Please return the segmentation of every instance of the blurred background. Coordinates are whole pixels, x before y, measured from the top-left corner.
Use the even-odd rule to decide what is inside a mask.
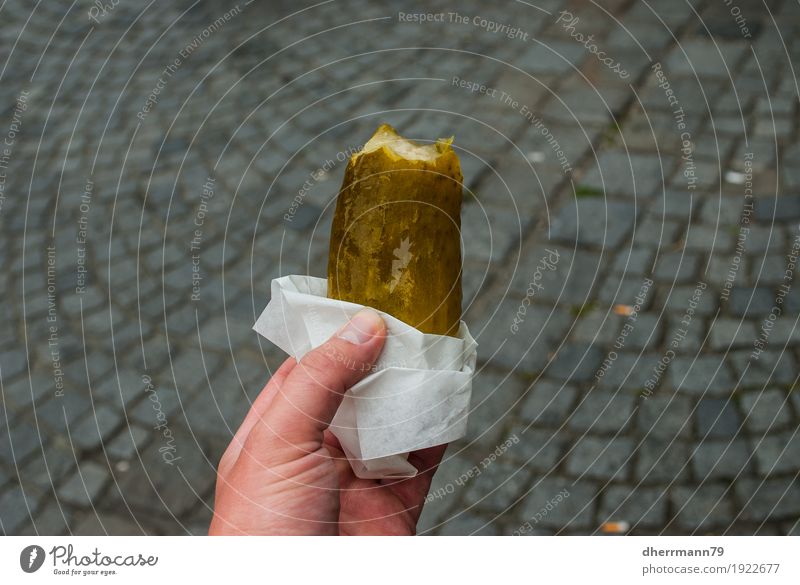
[[[364,0],[307,1],[15,2],[0,5],[0,296],[0,526],[5,534],[203,534],[211,517],[216,464],[255,396],[286,356],[250,329],[269,298],[270,279],[289,274],[325,275],[331,217],[347,158],[384,121],[418,141],[453,135],[464,173],[464,317],[480,345],[469,434],[450,448],[432,487],[418,531],[433,534],[798,534],[800,513],[800,394],[797,390],[800,288],[793,271],[800,244],[800,148],[798,144],[798,3],[787,0],[648,0],[375,3]]]

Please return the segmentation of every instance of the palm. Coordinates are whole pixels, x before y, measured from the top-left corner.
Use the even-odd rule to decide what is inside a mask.
[[[393,535],[413,535],[416,531],[416,525],[436,467],[441,459],[445,446],[436,447],[413,453],[409,459],[421,472],[413,478],[398,480],[374,480],[357,478],[352,471],[334,437],[325,432],[325,444],[337,466],[339,483],[339,535],[361,535],[370,534]]]

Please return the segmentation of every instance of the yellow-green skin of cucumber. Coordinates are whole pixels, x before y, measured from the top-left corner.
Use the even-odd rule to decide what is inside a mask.
[[[408,158],[389,146],[381,146],[369,152],[363,150],[350,158],[338,197],[332,226],[328,267],[328,297],[370,306],[385,312],[427,333],[456,336],[458,330],[462,305],[460,218],[463,179],[458,158],[450,145],[451,140],[441,140],[430,147],[432,155],[427,159]],[[382,125],[375,134],[397,134],[389,125]]]

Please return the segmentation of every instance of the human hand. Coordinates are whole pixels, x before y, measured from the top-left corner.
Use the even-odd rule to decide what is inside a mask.
[[[380,354],[385,340],[385,326],[379,315],[371,309],[363,309],[325,344],[309,352],[298,363],[292,357],[285,361],[259,395],[223,456],[218,468],[214,515],[209,534],[354,535],[366,534],[413,535],[434,472],[447,446],[439,446],[412,453],[408,460],[420,471],[416,477],[399,480],[368,480],[356,478],[337,441],[328,428],[346,390],[365,377]]]

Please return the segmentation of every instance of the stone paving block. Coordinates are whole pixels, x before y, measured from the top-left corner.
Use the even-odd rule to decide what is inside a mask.
[[[552,378],[572,382],[584,382],[590,380],[594,375],[604,356],[600,348],[592,345],[580,344],[564,344],[549,364],[546,370],[546,375]]]
[[[627,196],[639,198],[645,198],[652,197],[670,174],[673,162],[669,156],[659,157],[655,155],[643,154],[628,154],[618,151],[608,151],[600,153],[598,160],[592,162],[588,173],[581,179],[583,184],[599,189],[609,196]]]
[[[520,526],[529,521],[534,528],[543,527],[550,527],[566,532],[591,528],[597,501],[596,491],[590,483],[586,482],[574,484],[568,479],[557,477],[546,477],[531,485],[520,507],[516,517]]]
[[[661,354],[648,353],[641,355],[628,352],[618,352],[616,359],[607,355],[599,371],[604,372],[597,382],[599,386],[616,390],[620,389],[628,391],[642,391],[657,380],[655,371],[660,366]]]
[[[736,495],[741,503],[740,512],[742,519],[757,522],[762,522],[766,519],[781,518],[796,519],[800,512],[800,486],[791,478],[772,478],[763,480],[758,478],[745,478],[735,484]]]
[[[529,219],[525,217],[520,218],[513,208],[496,209],[474,205],[466,205],[462,214],[462,231],[470,236],[464,238],[464,260],[483,264],[501,261],[512,249],[512,245],[520,239],[526,224]]]
[[[576,243],[580,245],[615,248],[620,245],[633,226],[636,218],[634,205],[608,200],[598,197],[591,197],[568,201],[560,210],[551,224],[550,237],[568,244]]]
[[[575,252],[568,248],[546,244],[535,247],[536,252],[521,260],[513,279],[512,285],[515,290],[525,294],[534,279],[542,288],[536,287],[535,299],[549,303],[557,302],[563,305],[581,305],[589,300],[592,287],[600,281],[603,274],[600,254],[583,250]],[[550,253],[546,250],[552,250],[559,255],[554,270],[536,270],[543,257],[550,258]]]
[[[72,523],[73,519],[72,514],[67,506],[61,505],[53,501],[46,503],[36,514],[30,527],[29,535],[37,534],[50,536],[67,534]],[[23,531],[16,534],[24,535],[27,534]]]
[[[747,276],[748,270],[752,263],[750,257],[742,255],[716,254],[711,256],[705,277],[709,283],[718,283],[727,285],[728,287],[739,286],[746,286],[749,282]]]
[[[707,483],[696,487],[688,487],[682,486],[674,488],[670,493],[670,500],[672,507],[675,511],[675,524],[684,533],[712,530],[717,533],[725,529],[731,522],[735,514],[730,492],[723,484]]]
[[[727,351],[734,349],[748,347],[752,346],[753,340],[757,338],[755,324],[737,319],[725,318],[719,318],[714,321],[710,327],[709,344],[710,348],[715,351]]]
[[[484,369],[473,380],[473,386],[466,438],[470,441],[474,441],[481,445],[493,448],[502,439],[501,435],[508,426],[510,419],[521,412],[525,391],[525,385],[513,375],[497,374]]]
[[[741,399],[741,408],[744,414],[746,427],[753,433],[761,433],[784,427],[792,420],[789,396],[781,390],[775,389],[766,389],[745,393]]]
[[[509,437],[516,437],[520,440],[507,451],[507,459],[537,473],[552,473],[560,463],[563,457],[566,438],[562,432],[532,428],[527,428],[527,425],[514,425],[509,432]]]
[[[615,391],[608,391],[596,388],[583,398],[568,421],[569,426],[577,432],[584,433],[609,433],[624,432],[631,424],[634,405],[634,396]]]
[[[75,426],[70,428],[70,438],[75,448],[82,450],[91,450],[100,447],[102,443],[108,440],[122,421],[122,413],[118,409],[103,405],[98,405],[89,416],[83,419]]]
[[[681,395],[675,394],[656,393],[647,398],[638,402],[639,406],[637,418],[637,426],[639,433],[648,436],[671,440],[678,438],[687,438],[693,427],[692,420],[693,402]]]
[[[19,483],[28,494],[40,494],[44,493],[51,497],[55,486],[76,467],[76,456],[66,441],[55,441],[47,445],[44,453],[39,452],[32,456],[19,471]]]
[[[695,417],[697,432],[700,438],[710,437],[731,438],[740,431],[741,419],[732,402],[728,399],[702,398],[698,403],[695,412]]]
[[[800,458],[800,434],[787,432],[777,435],[772,435],[754,440],[755,459],[757,468],[762,475],[774,475],[782,473],[795,473],[797,469],[797,462]]]
[[[766,317],[774,304],[774,296],[773,291],[769,288],[764,286],[750,287],[743,287],[735,286],[730,291],[730,296],[727,303],[729,309],[734,315],[753,318],[762,318]]]
[[[752,388],[762,389],[769,384],[792,385],[796,375],[796,360],[789,351],[783,351],[773,345],[776,349],[764,351],[756,360],[752,356],[752,349],[748,349],[732,352],[728,356],[729,363],[733,366],[736,378],[739,382],[739,389]]]
[[[698,197],[685,191],[676,189],[666,191],[658,194],[651,205],[649,213],[659,220],[669,218],[684,222],[688,222],[694,214],[698,213],[702,200]]]
[[[134,460],[127,471],[116,474],[119,485],[111,488],[107,500],[114,505],[122,505],[123,500],[136,513],[162,514],[165,518],[182,515],[199,503],[215,481],[214,467],[218,462],[220,453],[206,456],[202,446],[196,443],[186,429],[173,424],[170,428],[173,436],[171,442],[160,435],[141,455],[142,461]],[[170,452],[173,463],[169,463],[163,457],[163,452]]]
[[[143,379],[144,372],[138,371],[132,368],[124,367],[111,372],[102,378],[93,382],[91,388],[92,397],[94,401],[106,401],[115,407],[127,406],[136,403],[145,393],[144,389],[146,385]]]
[[[664,250],[670,249],[673,245],[685,231],[685,227],[678,221],[669,219],[656,219],[652,217],[645,217],[643,221],[636,227],[633,243],[635,247],[647,246]]]
[[[723,228],[701,225],[691,225],[687,231],[684,238],[684,249],[696,252],[705,252],[711,254],[722,254],[731,250],[733,243],[733,235],[730,231]]]
[[[654,275],[659,282],[667,285],[671,285],[692,282],[698,270],[699,259],[696,254],[689,252],[675,252],[661,255],[658,261]]]
[[[47,435],[44,433],[41,439],[35,428],[32,428],[29,422],[22,421],[10,429],[4,432],[0,444],[0,462],[10,469],[16,468],[14,466],[23,465],[35,452],[40,452],[47,440]]]
[[[725,362],[720,356],[678,356],[670,362],[667,376],[670,387],[686,394],[693,395],[713,396],[728,395],[733,392],[736,383]]]
[[[619,252],[613,266],[613,271],[621,274],[642,275],[646,275],[650,273],[653,267],[653,252],[645,248],[628,248]]]
[[[204,429],[205,433],[217,435],[228,440],[232,438],[250,408],[251,400],[242,390],[235,387],[235,377],[232,373],[224,379],[215,379],[214,386],[210,389],[200,391],[192,395],[185,405],[183,412],[177,414],[177,419],[189,428],[196,429]]]
[[[134,407],[127,411],[129,419],[149,429],[153,428],[161,423],[164,418],[168,421],[176,417],[183,407],[181,401],[188,401],[192,394],[179,394],[173,387],[158,385],[142,399],[138,401]]]
[[[643,440],[636,450],[637,459],[635,469],[635,479],[645,484],[662,485],[677,485],[689,478],[691,450],[689,444],[671,438],[665,439],[652,437]]]
[[[697,284],[692,285],[678,286],[673,287],[668,291],[669,297],[664,296],[665,306],[669,312],[674,313],[683,317],[690,309],[694,309],[693,321],[703,316],[713,314],[716,308],[717,299],[713,292],[707,288],[704,290],[699,288]]]
[[[785,345],[797,345],[800,341],[800,325],[795,324],[795,319],[791,317],[781,317],[776,319],[769,335],[769,343],[776,347],[780,348]],[[756,325],[761,329],[762,323]]]
[[[639,487],[632,490],[628,487],[616,486],[609,486],[602,496],[602,502],[599,513],[599,524],[606,522],[618,522],[623,521],[629,523],[634,533],[643,529],[655,529],[664,525],[667,518],[667,511],[668,499],[666,491],[662,488],[653,488]]]
[[[642,293],[643,287],[645,284],[645,278],[632,276],[621,276],[613,274],[606,277],[597,295],[599,301],[603,304],[613,304],[632,305],[636,303],[638,298]],[[652,303],[655,296],[653,289],[651,288],[644,297],[644,301],[641,305],[642,310],[647,310]]]
[[[87,461],[81,465],[71,477],[58,490],[59,500],[79,506],[89,506],[97,502],[97,498],[110,480],[110,474],[108,468],[91,461]]]
[[[734,479],[739,476],[745,476],[751,473],[752,465],[751,451],[746,441],[742,439],[724,440],[707,439],[698,444],[692,456],[692,461],[695,477],[702,481],[725,478]]]
[[[517,57],[518,67],[534,75],[541,74],[564,74],[574,70],[575,65],[585,58],[586,54],[580,46],[567,41],[549,41],[544,44],[533,44]]]
[[[464,504],[468,507],[476,506],[480,509],[487,510],[493,513],[503,513],[512,508],[530,484],[529,471],[523,467],[505,460],[498,460],[485,467],[478,461],[479,474],[473,478],[468,480],[464,492]]]
[[[449,518],[440,526],[436,528],[435,534],[446,536],[465,536],[469,535],[490,536],[497,534],[497,527],[491,521],[478,516],[470,512],[464,511],[456,514]]]
[[[778,285],[785,284],[786,257],[781,253],[770,253],[763,257],[759,256],[753,256],[751,263],[751,276],[748,282],[754,286],[761,285],[771,287]],[[771,304],[776,304],[774,298]]]
[[[665,335],[665,340],[675,352],[677,354],[688,354],[693,356],[697,354],[706,341],[706,321],[702,315],[694,315],[689,323],[687,328],[684,318],[685,314],[675,313],[666,316],[666,321],[668,325]],[[672,347],[674,341],[676,345]]]
[[[517,293],[479,317],[473,319],[467,316],[471,333],[479,344],[478,357],[480,361],[487,361],[505,369],[523,372],[540,372],[547,362],[547,354],[555,342],[561,338],[573,319],[566,311],[532,303],[527,306],[523,302],[526,297],[524,293]]]
[[[115,438],[104,445],[106,454],[109,458],[121,460],[126,460],[131,458],[142,449],[151,435],[150,430],[136,425],[131,425],[124,428]]]
[[[756,198],[754,207],[756,220],[764,223],[771,224],[775,222],[786,222],[800,219],[800,196],[796,195],[785,195],[777,197],[762,197]]]
[[[31,514],[35,514],[37,507],[37,502],[28,497],[18,486],[13,486],[0,493],[0,527],[5,535],[16,535],[17,531],[25,522],[30,520]]]
[[[244,321],[223,315],[207,321],[201,321],[200,328],[201,342],[198,342],[196,335],[191,337],[192,345],[201,345],[204,351],[220,351],[227,355],[244,345],[254,343],[257,335],[252,329],[253,323],[248,321]]]
[[[537,427],[546,426],[560,427],[567,418],[576,396],[576,390],[574,386],[568,384],[542,379],[528,388],[519,412],[520,419],[527,424],[532,424]]]
[[[449,446],[435,474],[428,492],[423,510],[417,527],[419,532],[432,530],[448,515],[448,511],[460,500],[464,491],[465,481],[460,479],[463,474],[472,468],[476,463],[475,458],[462,442],[457,442]]]
[[[10,403],[14,406],[22,408],[28,408],[35,402],[40,403],[50,397],[55,392],[55,385],[53,377],[37,372],[32,372],[31,376],[24,375],[11,382],[7,382],[3,378],[3,399],[6,404]]]
[[[81,520],[75,524],[72,534],[79,536],[120,536],[143,535],[151,534],[144,529],[132,516],[124,517],[120,515],[114,515],[103,512],[94,513],[90,510]],[[120,511],[121,514],[125,511]]]
[[[28,364],[25,349],[13,348],[15,349],[7,349],[0,352],[0,374],[2,374],[4,383],[13,379],[27,370]]]
[[[745,253],[751,255],[762,255],[767,251],[779,251],[783,244],[784,239],[782,231],[778,228],[774,227],[751,226],[747,235],[745,243]]]
[[[581,313],[580,317],[573,333],[573,340],[585,343],[609,344],[614,341],[619,333],[622,323],[622,317],[612,312],[593,310],[587,313]]]
[[[572,450],[568,455],[567,472],[576,477],[609,480],[613,479],[624,480],[630,466],[635,444],[631,439],[625,437],[611,438],[599,438],[586,435],[576,441]]]
[[[638,351],[652,349],[659,344],[662,336],[663,322],[662,318],[654,314],[640,313],[637,318],[633,329],[626,337],[625,347],[632,351],[636,350]]]

